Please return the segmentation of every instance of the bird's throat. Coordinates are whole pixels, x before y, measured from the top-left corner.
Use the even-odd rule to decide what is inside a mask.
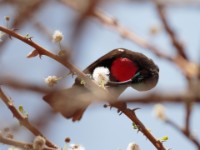
[[[138,66],[131,60],[127,58],[125,58],[119,57],[121,58],[117,58],[112,62],[111,69],[111,73],[113,77],[117,80],[121,82],[121,81],[125,81],[131,79],[136,73],[138,69]]]

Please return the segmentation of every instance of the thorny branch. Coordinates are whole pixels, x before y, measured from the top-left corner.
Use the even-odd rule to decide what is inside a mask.
[[[157,11],[161,21],[162,21],[164,28],[168,34],[170,38],[171,42],[176,49],[178,54],[179,55],[183,57],[184,59],[188,60],[188,58],[185,52],[185,50],[183,46],[178,40],[175,33],[171,27],[170,28],[169,22],[166,17],[166,13],[164,5],[160,4],[157,0],[154,0],[156,5]]]
[[[115,100],[107,91],[103,89],[98,86],[82,72],[74,66],[74,65],[67,61],[65,61],[60,57],[48,51],[42,47],[35,43],[33,41],[22,36],[13,31],[6,28],[0,26],[0,30],[22,41],[28,44],[33,47],[38,51],[40,55],[45,55],[59,62],[76,74],[81,78],[85,80],[86,84],[87,84],[90,86],[86,88],[93,89],[93,91],[98,90],[98,95],[100,91],[101,93],[101,97],[102,99],[102,94],[106,96],[104,98],[108,101],[115,101]],[[137,125],[142,127],[140,131],[147,137],[158,150],[165,150],[165,149],[162,143],[154,138],[153,136],[144,126],[139,120],[134,113],[129,109],[128,108],[121,110],[121,107],[117,107],[119,106],[114,104],[112,105],[122,111],[125,115],[137,124]],[[13,111],[14,109],[14,112],[18,110],[15,109],[15,107],[11,107],[12,109],[9,110]],[[6,96],[5,96],[2,91],[2,98],[6,99]],[[24,119],[20,116],[16,116],[17,119],[19,117],[19,120]],[[37,135],[42,135],[41,133]],[[19,114],[17,113],[17,115],[21,115]],[[9,108],[11,108],[10,107],[8,104]],[[103,94],[102,92],[103,90]],[[12,104],[11,106],[13,106]]]
[[[50,93],[52,90],[47,89],[47,88],[36,85],[25,83],[24,81],[20,81],[17,79],[10,78],[6,77],[2,77],[1,79],[0,77],[0,85],[2,85],[10,87],[17,89],[23,90],[27,90],[35,92],[44,94],[45,93]]]
[[[28,116],[25,116],[18,111],[13,104],[14,103],[10,100],[11,99],[7,97],[2,90],[0,86],[0,97],[4,103],[5,103],[8,108],[12,113],[14,117],[16,117],[22,126],[23,125],[25,127],[36,136],[40,135],[41,136],[45,138],[47,146],[55,148],[57,148],[57,146],[55,145],[46,138],[44,136],[39,130],[30,123],[27,117]]]
[[[184,94],[178,95],[170,95],[154,93],[155,94],[151,94],[143,97],[133,98],[121,99],[121,101],[128,103],[140,103],[144,104],[159,103],[166,103],[164,102],[171,103],[187,103],[185,102],[190,101],[192,103],[200,103],[200,97],[198,97],[195,95],[188,95]]]
[[[4,27],[0,26],[0,31],[2,31],[8,34],[9,35],[14,37],[18,39],[31,46],[37,50],[40,56],[45,55],[51,58],[65,66],[66,68],[70,69],[71,72],[76,74],[80,79],[84,80],[87,84],[86,83],[87,88],[91,90],[92,91],[99,91],[94,93],[94,94],[98,93],[98,95],[103,95],[112,101],[114,98],[105,90],[96,85],[89,77],[82,72],[75,66],[68,61],[63,59],[57,55],[54,54],[37,44],[30,39],[25,37],[25,36],[20,35],[13,31]]]
[[[171,120],[170,119],[166,119],[165,122],[170,125],[175,129],[181,133],[192,142],[195,144],[198,149],[199,150],[200,150],[200,144],[198,140],[197,141],[197,137],[196,139],[194,135],[192,135],[192,133],[187,131],[184,129],[183,129],[180,127],[175,123]]]
[[[169,55],[164,53],[164,49],[163,51],[162,48],[158,48],[154,45],[138,35],[132,31],[131,31],[126,27],[121,24],[117,19],[108,15],[104,12],[103,11],[98,9],[94,9],[93,12],[93,14],[89,14],[92,16],[98,19],[101,23],[111,27],[112,28],[121,36],[126,39],[131,41],[141,47],[145,49],[149,50],[159,57],[167,60],[177,65],[182,72],[186,77],[191,77],[196,76],[198,72],[198,68],[197,65],[183,58],[178,55],[177,57],[173,57]],[[59,1],[63,4],[64,4],[77,11],[80,12],[80,10],[78,4],[79,3],[69,1],[61,0]]]
[[[189,61],[183,46],[176,37],[175,33],[170,26],[167,19],[166,19],[164,7],[163,5],[156,5],[157,7],[158,13],[166,31],[171,39],[172,44],[176,49],[178,54],[177,57],[173,57],[164,53],[158,48],[154,45],[145,40],[119,23],[117,19],[109,16],[104,12],[92,7],[92,11],[84,15],[90,15],[96,18],[101,22],[106,25],[112,27],[116,31],[123,37],[131,41],[145,49],[151,50],[154,54],[175,64],[179,67],[185,77],[189,79],[197,76],[199,69],[198,71],[197,65]],[[156,95],[150,95],[146,97],[142,98],[126,99],[123,101],[130,103],[135,103],[168,102],[181,102],[186,103],[186,112],[185,127],[183,130],[174,123],[168,119],[166,122],[176,129],[182,133],[195,144],[198,148],[200,150],[200,143],[191,133],[189,125],[192,108],[192,103],[199,103],[199,97],[195,95],[184,95],[166,96],[162,96],[161,94]],[[85,80],[88,84],[88,88],[96,88],[107,96],[110,95],[105,91],[100,89],[78,69],[70,63],[53,54],[42,47],[38,45],[31,40],[24,37],[11,30],[9,30],[3,27],[0,27],[0,30],[12,36],[17,38],[33,47],[38,51],[40,55],[45,55],[59,62],[65,66],[71,71],[76,73],[80,78]],[[113,106],[120,110],[141,128],[141,132],[143,131],[144,135],[148,137],[150,141],[154,144],[157,149],[164,149],[163,145],[155,139],[152,135],[147,132],[145,127],[140,121],[135,114],[135,112],[127,108],[121,107],[121,105],[117,105],[113,104]],[[33,12],[38,9],[42,6],[39,1],[35,1],[35,3],[30,4],[30,7],[25,7],[18,17],[13,24],[18,25],[22,24],[25,20],[21,20],[21,16],[22,16],[28,12],[28,16],[32,16]],[[39,92],[48,92],[48,90],[40,88],[40,87],[23,84],[19,84],[14,82],[9,84],[14,87],[18,86],[18,88],[27,88],[34,91]],[[64,4],[80,12],[78,4],[72,1],[60,0]],[[112,100],[112,96],[108,98]],[[84,22],[85,17],[83,17]],[[0,140],[2,139],[0,136]]]
[[[109,26],[116,30],[121,36],[131,41],[145,49],[147,49],[151,50],[154,54],[175,64],[179,67],[183,74],[188,80],[190,82],[192,78],[197,77],[199,72],[198,65],[195,64],[189,61],[184,49],[183,45],[179,42],[176,36],[174,31],[171,28],[166,18],[164,10],[164,6],[159,4],[158,1],[155,0],[157,10],[164,27],[168,34],[171,40],[173,46],[175,47],[178,54],[176,57],[173,57],[163,53],[158,48],[142,38],[137,35],[132,31],[131,31],[119,23],[117,19],[113,17],[107,16],[104,12],[97,9],[94,9],[92,15],[104,24]],[[189,137],[190,131],[189,126],[190,122],[190,118],[192,110],[192,102],[200,100],[199,99],[195,94],[192,99],[187,97],[158,97],[154,100],[162,101],[162,98],[168,98],[164,100],[180,101],[185,102],[186,108],[185,131],[189,134],[184,134]],[[68,1],[61,0],[59,1],[69,6],[77,11],[80,11],[78,6],[77,3],[72,3]],[[131,102],[144,102],[151,101],[150,97],[146,99],[144,98],[139,99],[135,99]],[[141,100],[142,99],[142,101],[138,101]]]
[[[179,58],[181,57],[186,61],[188,61],[189,60],[187,54],[186,56],[186,51],[184,47],[181,42],[177,38],[175,33],[169,24],[169,22],[167,19],[166,14],[166,10],[164,5],[160,3],[156,0],[154,0],[158,14],[163,25],[165,30],[168,34],[172,44],[175,48],[179,56]],[[179,129],[173,122],[169,120],[167,121],[166,122],[174,127],[184,134],[189,139],[200,149],[200,143],[191,135],[190,126],[190,121],[192,112],[193,102],[193,101],[198,99],[198,96],[194,94],[195,93],[191,90],[194,88],[191,86],[193,78],[187,74],[184,74],[188,82],[188,90],[190,91],[190,95],[194,95],[193,100],[191,100],[186,99],[186,97],[181,98],[185,101],[185,108],[186,112],[185,117],[185,129],[183,130]],[[195,74],[196,78],[198,75],[198,69]]]
[[[125,115],[131,120],[135,123],[138,128],[138,130],[142,132],[151,142],[158,150],[166,150],[166,149],[163,145],[161,141],[157,140],[148,130],[138,118],[135,113],[135,110],[132,110],[128,108],[127,107],[125,102],[115,102],[117,103],[113,103],[112,102],[111,107],[113,107],[117,108],[119,112],[121,112]]]
[[[34,150],[33,145],[34,144],[28,143],[24,143],[26,142],[17,141],[9,138],[3,137],[1,134],[0,137],[0,142],[4,144],[11,145],[15,147],[17,147],[27,150]],[[43,150],[59,150],[57,148],[45,147],[44,146]]]

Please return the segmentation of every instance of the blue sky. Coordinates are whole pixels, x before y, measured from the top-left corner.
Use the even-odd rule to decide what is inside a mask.
[[[43,132],[52,141],[60,146],[63,146],[65,137],[69,136],[73,143],[80,143],[88,150],[116,150],[119,148],[125,150],[129,142],[134,141],[139,144],[142,150],[153,150],[154,148],[150,142],[141,134],[132,129],[132,122],[124,115],[119,116],[115,109],[110,110],[102,107],[103,103],[99,105],[93,105],[88,108],[80,122],[74,123],[64,119],[59,113]],[[158,58],[148,50],[144,49],[129,41],[119,36],[119,34],[112,29],[102,24],[95,18],[89,18],[79,39],[75,40],[76,44],[73,47],[72,61],[82,70],[99,57],[113,49],[121,47],[143,53],[154,60],[160,69],[160,78],[157,87],[147,93],[149,93],[157,91],[169,94],[185,92],[187,84],[179,69],[173,64]],[[44,86],[44,78],[49,75],[63,75],[58,73],[59,68],[65,73],[69,72],[64,67],[50,59],[45,57],[41,58],[26,59],[26,55],[32,50],[32,48],[13,38],[5,47],[3,55],[0,58],[0,68],[4,68],[0,71],[0,76],[8,75],[30,83],[37,83]],[[106,5],[102,5],[100,9],[117,18],[119,22],[142,37],[149,40],[170,55],[176,55],[175,51],[164,31],[153,37],[149,33],[150,27],[155,25],[160,27],[161,25],[153,5],[149,3],[141,4],[127,2],[111,3],[111,2]],[[56,28],[63,32],[64,36],[63,45],[71,47],[71,37],[73,33],[73,26],[77,13],[61,5],[50,3],[37,13],[34,18],[26,18],[30,21],[23,26],[21,26],[19,32],[24,35],[28,33],[34,37],[33,40],[53,52],[57,52],[58,46],[50,42],[48,38],[37,30],[33,25],[33,20],[35,19],[41,22],[53,32]],[[193,7],[170,7],[167,12],[167,15],[171,25],[176,31],[178,38],[184,43],[190,59],[195,62],[199,62],[200,54],[200,46],[199,42],[200,36],[200,10]],[[165,143],[166,147],[174,149],[186,149],[195,150],[196,148],[181,134],[169,126],[153,117],[152,113],[153,105],[142,105],[137,104],[128,106],[132,108],[138,107],[143,108],[136,113],[146,127],[150,128],[155,137],[169,136],[169,140]],[[29,92],[20,92],[9,88],[5,88],[6,93],[11,97],[16,105],[23,105],[25,109],[29,112],[30,120],[40,115],[44,109],[50,109],[42,100],[42,95]],[[182,126],[184,122],[184,105],[180,104],[173,105],[171,104],[164,104],[167,110],[166,112],[169,117],[178,124]],[[1,101],[0,104],[0,116],[1,128],[17,123]],[[200,112],[199,105],[195,105],[192,118],[192,130],[196,133],[200,132],[199,114]],[[9,15],[11,19],[15,16],[13,8],[9,7],[0,7],[0,24],[5,25],[4,16]],[[131,97],[144,95],[145,93],[136,92],[132,89],[127,89],[120,97]],[[26,140],[30,133],[23,128],[16,133],[16,138]],[[69,77],[61,84],[68,88],[73,82],[73,78]],[[1,150],[5,149],[4,145]]]

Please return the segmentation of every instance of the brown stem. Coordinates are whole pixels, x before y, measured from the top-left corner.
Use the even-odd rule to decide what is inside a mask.
[[[164,5],[161,4],[156,0],[153,1],[155,2],[158,14],[163,24],[165,30],[168,34],[170,38],[171,42],[176,49],[179,55],[183,57],[184,59],[188,60],[188,56],[186,55],[185,50],[183,46],[178,40],[175,33],[171,27],[170,26],[168,22],[170,22],[167,19]]]
[[[186,101],[188,102],[185,102],[185,108],[186,112],[185,117],[186,115],[185,120],[185,132],[188,132],[189,134],[190,130],[190,120],[192,112],[192,105],[193,105],[190,101]]]
[[[116,108],[125,115],[137,125],[139,131],[141,131],[149,140],[157,149],[158,150],[166,150],[166,149],[163,145],[161,141],[157,140],[148,130],[138,118],[135,113],[135,110],[132,110],[126,107],[126,103],[122,102],[115,102],[117,103],[112,103],[111,106]]]
[[[200,150],[200,142],[192,135],[190,131],[186,131],[185,129],[181,129],[177,124],[174,124],[176,123],[169,119],[166,119],[165,122],[173,127],[178,131],[184,135],[185,135],[185,137],[194,143],[198,149],[199,150]]]
[[[99,97],[100,94],[101,96],[101,100],[103,98],[102,96],[106,96],[104,97],[107,101],[115,101],[115,98],[112,96],[105,90],[99,87],[90,79],[82,72],[77,68],[73,65],[67,61],[62,59],[62,58],[50,52],[39,45],[33,42],[32,40],[25,37],[13,31],[8,29],[1,26],[0,25],[0,30],[22,41],[33,47],[37,50],[40,55],[45,55],[53,59],[62,64],[69,69],[70,69],[70,71],[77,74],[79,78],[84,79],[87,84],[87,88],[91,89],[92,92],[93,90],[96,94],[97,92]],[[142,126],[142,131],[147,137],[158,150],[165,150],[165,149],[160,141],[158,141],[153,137],[139,120],[136,116],[135,118],[133,111],[131,114],[130,112],[132,111],[128,109],[121,111],[126,115],[133,121],[137,123]],[[13,107],[9,108],[12,112],[13,111]],[[29,121],[22,118],[25,122]],[[16,111],[15,108],[14,110]],[[16,114],[19,115],[18,113]],[[9,104],[8,106],[10,106]],[[19,117],[21,116],[17,116]]]
[[[10,145],[24,149],[31,150],[33,150],[33,144],[29,143],[25,143],[25,142],[18,141],[8,138],[6,138],[1,135],[0,136],[0,142],[4,144]],[[43,150],[59,150],[56,148],[44,147]]]
[[[25,127],[36,136],[40,135],[41,136],[45,138],[46,142],[47,146],[55,148],[57,148],[57,146],[49,141],[48,139],[44,137],[44,135],[35,127],[29,122],[28,118],[19,112],[17,108],[15,108],[15,107],[10,99],[10,98],[7,97],[2,90],[0,86],[0,97],[2,100],[7,106],[12,113],[14,117],[16,117],[22,126],[23,125]]]
[[[180,95],[168,95],[160,93],[161,94],[156,93],[155,94],[151,94],[143,97],[135,98],[130,98],[119,100],[121,101],[129,103],[141,103],[145,104],[156,103],[161,103],[165,102],[172,103],[186,103],[186,101],[191,103],[193,102],[200,103],[200,97],[199,97],[195,95],[184,95],[186,94]]]
[[[113,29],[117,32],[123,37],[133,42],[139,46],[145,49],[149,50],[153,53],[159,57],[167,60],[177,65],[185,76],[188,78],[190,78],[190,70],[188,73],[188,69],[184,66],[191,66],[191,63],[183,57],[179,58],[180,57],[173,57],[169,55],[164,53],[165,50],[161,50],[158,48],[153,44],[149,42],[132,31],[131,31],[127,28],[118,22],[117,19],[108,15],[104,12],[99,10],[100,9],[95,9],[93,12],[92,16],[96,18],[101,22],[107,26],[111,27]],[[79,8],[76,2],[60,0],[58,1],[65,5],[70,7],[75,10],[80,12]]]
[[[35,92],[44,94],[45,93],[49,93],[53,91],[45,87],[39,86],[35,84],[36,85],[26,83],[23,81],[18,80],[20,79],[15,79],[6,77],[2,77],[1,79],[0,77],[0,85],[3,85],[14,88],[18,90],[29,90]]]
[[[66,68],[70,69],[71,72],[75,73],[78,77],[86,82],[86,84],[85,86],[89,89],[90,89],[98,98],[100,94],[102,98],[103,96],[108,100],[113,101],[115,100],[112,95],[109,94],[108,91],[107,91],[102,88],[101,88],[94,83],[88,76],[81,71],[75,66],[68,61],[59,56],[52,53],[39,45],[31,40],[31,39],[21,35],[11,30],[4,27],[0,26],[0,31],[2,31],[20,40],[29,45],[37,50],[40,55],[45,55],[51,58],[65,66]]]
[[[14,139],[4,138],[4,137],[0,135],[0,142],[4,144],[10,145],[21,148],[26,148],[33,149],[33,145],[30,143],[25,143],[20,141],[12,140]]]

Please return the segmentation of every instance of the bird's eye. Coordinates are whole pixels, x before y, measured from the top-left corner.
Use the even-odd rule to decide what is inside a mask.
[[[132,83],[136,83],[141,82],[144,78],[144,76],[140,73],[142,72],[137,72],[133,78],[131,79],[132,81]]]
[[[141,74],[138,78],[138,80],[139,82],[143,80],[144,78]]]

